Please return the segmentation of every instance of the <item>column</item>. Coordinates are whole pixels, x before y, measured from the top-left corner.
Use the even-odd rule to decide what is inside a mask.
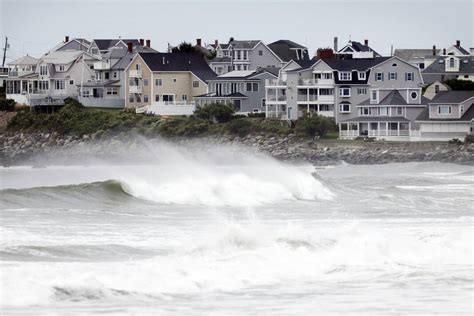
[[[397,122],[397,135],[400,136],[400,122]]]

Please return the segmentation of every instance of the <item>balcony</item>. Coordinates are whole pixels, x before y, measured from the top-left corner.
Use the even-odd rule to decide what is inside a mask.
[[[334,84],[334,80],[332,79],[300,79],[298,82],[298,86],[303,87],[313,87],[321,85],[330,85]]]
[[[308,95],[304,94],[304,95],[299,94],[297,98],[297,100],[299,103],[303,102],[313,102],[318,101],[318,95],[312,94]]]
[[[265,85],[268,86],[275,86],[286,87],[286,81],[281,80],[277,79],[266,79],[265,81]]]
[[[110,69],[111,66],[110,61],[99,61],[94,63],[94,70],[105,70]]]
[[[129,86],[129,93],[142,93],[142,86]]]
[[[129,73],[130,77],[133,78],[141,78],[142,76],[142,71],[140,70],[130,70]]]

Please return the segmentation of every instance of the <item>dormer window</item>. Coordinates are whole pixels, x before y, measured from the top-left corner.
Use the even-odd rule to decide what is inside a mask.
[[[454,58],[450,58],[449,61],[449,66],[450,68],[454,68],[455,66],[455,59]]]
[[[339,72],[339,80],[344,81],[351,81],[352,79],[352,73],[347,71],[343,72]]]
[[[45,75],[49,74],[48,73],[47,65],[41,65],[39,70],[39,74],[44,76]]]
[[[64,72],[65,70],[65,66],[63,65],[59,65],[59,70],[60,72]]]
[[[361,80],[365,80],[366,78],[366,73],[364,72],[358,72],[358,79]]]
[[[451,106],[447,105],[439,105],[438,108],[438,114],[441,115],[450,115],[452,111]]]

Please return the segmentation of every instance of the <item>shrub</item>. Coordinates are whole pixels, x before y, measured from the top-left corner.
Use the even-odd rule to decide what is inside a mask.
[[[249,113],[248,116],[250,118],[264,118],[266,117],[266,113],[264,112],[259,112],[255,113]]]
[[[455,79],[450,79],[443,82],[448,85],[452,90],[474,90],[474,82],[469,80]]]
[[[245,136],[251,133],[253,129],[253,125],[252,122],[245,118],[238,118],[240,119],[235,119],[228,123],[226,127],[226,128],[229,133],[237,135],[241,137]]]
[[[16,102],[12,99],[0,99],[0,111],[13,111],[15,107]]]
[[[474,134],[469,134],[465,137],[464,142],[469,144],[474,143]]]
[[[305,116],[297,121],[296,128],[295,126],[295,131],[298,135],[303,136],[309,137],[320,136],[320,137],[325,136],[328,132],[336,130],[336,126],[334,120],[323,116],[312,115],[314,116]]]
[[[198,118],[206,120],[210,120],[218,123],[222,123],[230,121],[235,111],[232,107],[224,104],[218,103],[210,103],[212,104],[207,104],[203,106],[197,107],[194,112],[194,116]]]

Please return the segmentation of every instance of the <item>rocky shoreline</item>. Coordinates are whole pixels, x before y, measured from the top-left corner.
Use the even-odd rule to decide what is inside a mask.
[[[398,162],[445,162],[474,165],[474,144],[421,143],[367,142],[362,141],[316,140],[302,140],[293,135],[278,137],[270,135],[253,135],[245,137],[225,136],[216,136],[201,138],[176,138],[164,140],[166,142],[189,148],[196,147],[202,148],[225,145],[233,148],[262,153],[283,161],[305,161],[315,165],[326,165],[344,162],[352,164],[380,164]],[[20,133],[14,135],[0,134],[0,165],[6,166],[15,165],[48,164],[49,160],[61,157],[63,162],[71,162],[81,156],[93,157],[105,161],[125,156],[140,160],[139,153],[150,144],[163,142],[163,140],[148,139],[123,133],[113,137],[105,138],[98,134],[80,136],[66,136],[55,133],[42,133],[26,134]]]

